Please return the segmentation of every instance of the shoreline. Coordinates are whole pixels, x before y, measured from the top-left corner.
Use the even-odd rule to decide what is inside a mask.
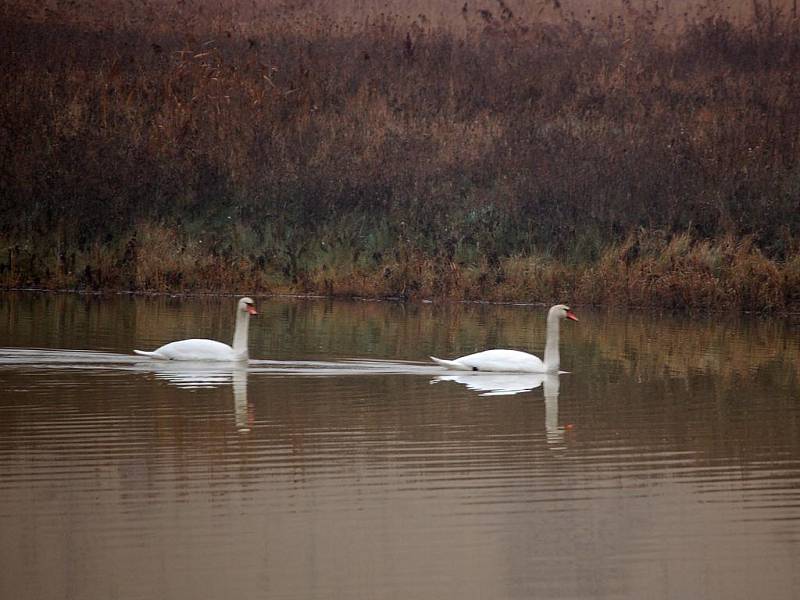
[[[554,302],[565,302],[576,307],[588,307],[602,310],[655,311],[677,314],[704,314],[761,316],[771,314],[787,317],[800,316],[800,303],[782,307],[746,308],[734,306],[715,307],[704,305],[687,305],[678,306],[655,303],[595,302],[575,301],[568,296],[546,300],[537,300],[520,298],[504,299],[459,298],[453,295],[435,296],[416,295],[404,297],[393,295],[369,295],[354,293],[323,293],[241,288],[237,291],[230,289],[161,289],[127,289],[110,287],[99,289],[34,286],[0,286],[0,293],[59,294],[98,297],[120,296],[143,297],[180,297],[191,298],[214,297],[235,297],[243,295],[266,299],[271,298],[305,300],[331,300],[338,301],[423,304],[450,304],[533,307],[548,307]]]
[[[748,23],[703,18],[668,36],[656,35],[639,19],[596,29],[568,19],[551,25],[509,19],[501,25],[469,13],[469,34],[399,21],[353,23],[343,30],[314,19],[298,29],[291,10],[254,23],[247,35],[237,29],[205,41],[184,29],[224,26],[192,5],[176,8],[185,21],[131,12],[124,28],[112,11],[88,28],[75,7],[28,22],[24,2],[14,3],[21,10],[0,18],[0,80],[6,92],[0,101],[7,125],[1,138],[0,287],[181,293],[247,289],[252,293],[318,295],[322,297],[553,303],[567,299],[577,305],[637,306],[684,310],[793,313],[800,311],[800,54],[798,21],[764,12]]]
[[[192,295],[227,294],[236,289],[255,295],[409,301],[460,301],[496,303],[539,303],[543,305],[565,302],[579,306],[636,307],[688,311],[791,314],[800,312],[800,255],[793,254],[782,262],[765,256],[750,240],[727,237],[714,240],[696,239],[687,234],[668,237],[641,232],[605,249],[595,260],[570,262],[551,255],[517,255],[467,262],[457,261],[437,253],[428,255],[418,248],[402,248],[367,263],[357,264],[350,254],[327,250],[305,255],[291,274],[261,265],[244,254],[223,257],[176,244],[152,246],[134,236],[128,242],[84,252],[71,251],[69,262],[76,271],[65,271],[63,258],[51,249],[33,249],[21,260],[0,264],[0,289],[36,290],[60,292]]]

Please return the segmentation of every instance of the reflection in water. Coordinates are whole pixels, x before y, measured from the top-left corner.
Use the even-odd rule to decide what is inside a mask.
[[[486,373],[477,372],[452,375],[441,375],[434,378],[430,383],[449,382],[454,382],[464,385],[469,389],[478,392],[480,396],[509,396],[532,391],[543,384],[543,393],[545,401],[545,430],[548,443],[554,447],[561,447],[564,441],[564,428],[558,425],[558,401],[560,384],[559,375],[551,374],[525,373]]]
[[[179,388],[190,390],[231,387],[233,395],[236,428],[242,434],[250,431],[249,423],[252,419],[252,408],[247,399],[247,385],[248,373],[256,375],[321,377],[342,376],[358,376],[388,374],[429,374],[441,371],[439,367],[426,363],[422,364],[406,361],[347,359],[336,361],[304,361],[250,360],[246,363],[236,362],[142,360],[137,356],[82,350],[55,350],[35,348],[0,348],[0,369],[24,368],[42,370],[106,371],[129,371],[150,374]]]
[[[548,377],[558,381],[558,375],[506,373],[487,373],[477,372],[465,374],[451,375],[440,375],[433,379],[431,383],[450,381],[465,385],[469,389],[479,392],[481,396],[515,395],[520,393],[527,392],[539,387]]]
[[[527,375],[448,373],[426,362],[429,354],[461,355],[486,347],[538,348],[545,342],[540,310],[525,306],[431,305],[269,299],[254,331],[247,370],[141,361],[129,349],[181,337],[188,331],[216,339],[231,329],[230,298],[142,298],[39,294],[0,294],[0,347],[0,382],[0,598],[321,598],[696,598],[800,598],[796,567],[800,534],[800,344],[796,321],[775,319],[694,319],[673,315],[581,311],[583,326],[565,331],[564,362],[572,372],[562,381]]]
[[[241,433],[246,433],[250,431],[250,409],[247,399],[247,384],[248,370],[246,364],[240,363],[219,363],[179,361],[150,361],[137,362],[135,366],[143,371],[154,372],[156,378],[171,383],[177,387],[189,390],[230,386],[232,390],[236,428]]]
[[[545,428],[548,443],[552,446],[563,444],[564,440],[564,428],[558,425],[558,405],[560,382],[558,375],[548,375],[544,382],[545,416]]]

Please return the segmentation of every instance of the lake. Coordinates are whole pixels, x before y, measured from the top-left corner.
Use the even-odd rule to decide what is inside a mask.
[[[158,363],[131,354],[186,337],[210,337],[231,343],[235,301],[232,297],[143,297],[5,292],[0,301],[0,597],[32,599],[365,598],[798,598],[800,591],[800,320],[796,317],[693,316],[574,307],[581,321],[562,323],[561,368],[570,373],[553,376],[452,373],[429,363],[428,354],[449,358],[493,347],[524,349],[541,356],[545,337],[545,306],[469,304],[414,304],[286,298],[255,298],[260,315],[251,321],[248,366]]]

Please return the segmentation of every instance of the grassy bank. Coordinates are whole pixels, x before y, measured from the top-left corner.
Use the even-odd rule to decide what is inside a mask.
[[[746,24],[709,16],[666,33],[655,18],[579,20],[563,15],[548,24],[517,15],[503,2],[457,14],[458,28],[378,14],[357,22],[315,17],[273,2],[221,11],[203,3],[126,5],[117,12],[82,3],[45,10],[38,5],[12,1],[0,16],[0,231],[0,285],[152,290],[244,289],[357,295],[583,302],[760,310],[800,310],[800,33],[791,15],[761,10]]]
[[[222,257],[195,244],[182,242],[173,230],[144,226],[135,250],[114,246],[95,246],[84,256],[76,255],[78,270],[64,272],[54,256],[39,280],[28,277],[36,257],[12,250],[11,265],[0,282],[7,288],[35,286],[62,289],[166,291],[241,291],[414,299],[439,298],[504,302],[523,301],[556,302],[566,299],[577,304],[591,304],[713,310],[800,311],[800,256],[779,262],[766,256],[748,239],[725,238],[715,242],[693,240],[688,234],[667,238],[642,231],[604,250],[596,261],[564,262],[552,256],[516,255],[498,258],[494,263],[482,258],[474,262],[450,261],[416,252],[393,254],[375,264],[357,264],[347,255],[340,258],[323,251],[312,266],[304,267],[294,279],[247,257]]]

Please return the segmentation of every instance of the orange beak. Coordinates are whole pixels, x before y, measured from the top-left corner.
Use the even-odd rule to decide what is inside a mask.
[[[566,318],[572,320],[576,322],[580,321],[579,320],[575,314],[570,310],[569,309],[566,313]]]
[[[258,315],[258,313],[254,306],[252,305],[247,305],[247,309],[246,307],[247,312],[251,315]]]

